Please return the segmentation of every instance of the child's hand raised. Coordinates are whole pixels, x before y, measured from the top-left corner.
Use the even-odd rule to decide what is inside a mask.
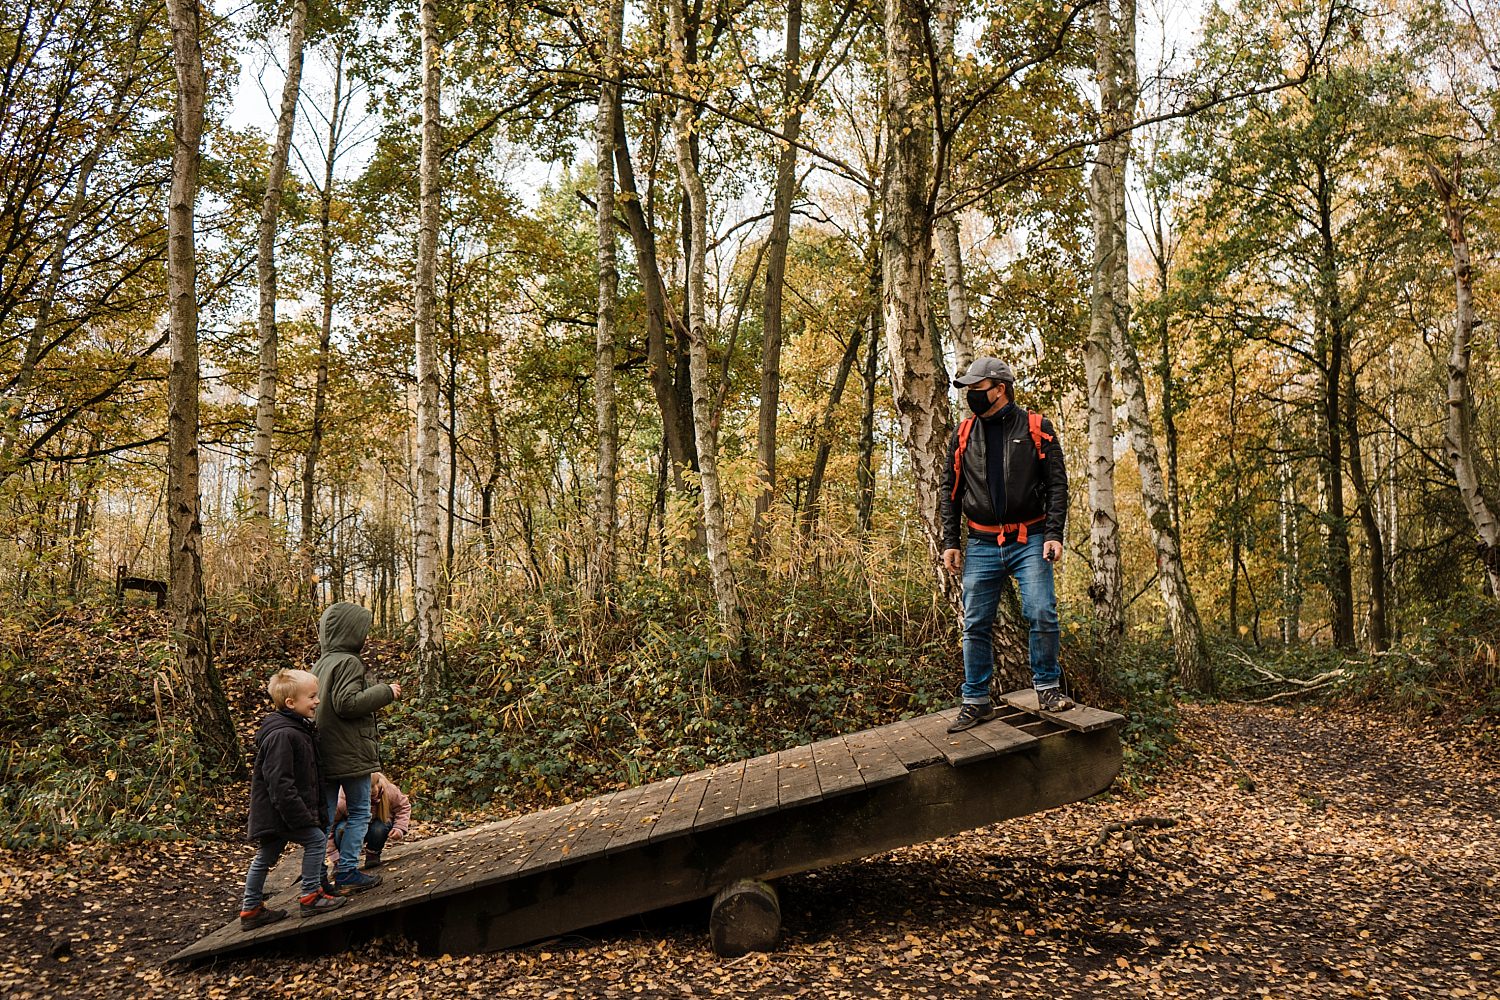
[[[391,682],[389,685],[393,693],[393,695],[397,700],[402,696],[402,685],[398,682]]]

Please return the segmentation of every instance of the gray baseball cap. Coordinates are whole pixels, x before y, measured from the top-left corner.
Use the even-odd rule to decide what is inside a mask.
[[[1013,386],[1015,379],[1012,369],[1004,362],[994,357],[980,356],[973,361],[965,374],[957,377],[953,380],[953,385],[960,388],[966,388],[984,379],[994,379]]]

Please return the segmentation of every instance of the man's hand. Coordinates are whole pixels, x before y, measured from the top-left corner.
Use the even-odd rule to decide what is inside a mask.
[[[1063,552],[1063,547],[1061,542],[1056,540],[1048,540],[1044,542],[1043,552],[1043,556],[1045,560],[1052,563],[1056,563],[1062,558]]]
[[[392,682],[388,685],[391,687],[393,694],[396,699],[400,699],[402,692],[402,685],[398,682]]]
[[[961,573],[962,563],[962,556],[960,550],[956,548],[950,548],[943,551],[942,556],[942,561],[944,566],[950,574],[957,576]]]

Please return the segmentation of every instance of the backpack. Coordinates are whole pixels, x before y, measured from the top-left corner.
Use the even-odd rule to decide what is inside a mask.
[[[951,498],[956,500],[962,481],[962,459],[977,417],[972,415],[961,422],[958,432],[958,439],[954,457],[954,485]],[[1045,433],[1041,428],[1043,414],[1027,410],[1028,428],[1039,460],[1045,460],[1044,446],[1043,442],[1054,440],[1053,435]]]

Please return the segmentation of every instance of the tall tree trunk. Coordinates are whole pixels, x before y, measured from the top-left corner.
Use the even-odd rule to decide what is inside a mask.
[[[441,479],[438,468],[442,432],[439,409],[438,331],[436,321],[436,258],[441,199],[440,173],[441,133],[441,44],[438,32],[436,0],[421,0],[421,24],[423,55],[422,130],[419,175],[419,229],[416,286],[417,423],[416,567],[414,593],[419,686],[428,691],[440,689],[447,683],[443,635],[442,564],[439,544]]]
[[[718,471],[717,444],[711,410],[714,396],[710,385],[705,302],[706,287],[705,276],[707,240],[707,194],[695,161],[692,139],[695,118],[692,102],[679,98],[674,111],[675,152],[679,176],[685,192],[689,218],[689,254],[687,272],[689,352],[694,422],[699,464],[704,529],[711,578],[725,638],[743,667],[748,656],[746,622],[730,557],[728,528]],[[668,0],[674,84],[680,94],[692,95],[697,87],[690,74],[695,65],[687,61],[687,43],[683,0]]]
[[[1117,330],[1128,328],[1128,300],[1123,299],[1122,275],[1128,275],[1127,233],[1118,198],[1123,189],[1129,138],[1124,135],[1100,143],[1090,177],[1089,196],[1094,242],[1090,297],[1090,328],[1083,347],[1088,401],[1088,472],[1091,518],[1092,581],[1089,590],[1096,620],[1106,639],[1122,635],[1124,626],[1118,522],[1114,491],[1114,394],[1111,361]],[[1122,26],[1128,19],[1133,34],[1134,3],[1130,0],[1108,0],[1095,9],[1096,75],[1100,91],[1101,118],[1106,129],[1119,129],[1128,124],[1134,106],[1127,101],[1129,88],[1122,84],[1123,67],[1119,49]]]
[[[618,523],[617,500],[618,453],[618,418],[614,377],[618,275],[615,235],[614,129],[623,34],[623,0],[602,0],[598,8],[599,26],[604,48],[595,128],[597,183],[596,189],[598,285],[595,366],[595,407],[597,446],[595,512],[597,539],[595,590],[607,599],[616,578]]]
[[[833,443],[835,416],[851,371],[857,358],[862,334],[856,329],[851,336],[840,359],[832,389],[825,401],[824,410],[817,429],[815,455],[807,486],[806,500],[801,519],[801,528],[804,535],[810,534],[817,520],[819,503],[827,464]]]
[[[885,51],[889,107],[888,144],[885,162],[882,219],[883,309],[894,402],[911,465],[917,509],[930,561],[941,593],[955,609],[960,595],[957,581],[941,566],[942,530],[939,513],[939,492],[951,431],[947,372],[935,343],[930,318],[932,243],[931,195],[933,138],[931,117],[932,81],[927,68],[923,21],[925,8],[914,0],[885,0]]]
[[[1277,470],[1280,520],[1282,614],[1280,631],[1283,644],[1292,645],[1299,640],[1302,602],[1300,571],[1300,518],[1294,471],[1289,456],[1292,445],[1287,429],[1290,425],[1290,418],[1285,401],[1277,400],[1277,435],[1278,449],[1282,458]]]
[[[277,398],[279,337],[276,322],[277,277],[275,258],[275,247],[285,174],[289,158],[300,87],[308,0],[293,0],[288,36],[288,58],[275,139],[272,149],[259,222],[257,268],[259,291],[259,375],[254,438],[248,481],[252,517],[258,520],[264,531],[270,518],[271,457]]]
[[[1357,511],[1366,541],[1369,575],[1370,598],[1368,628],[1368,637],[1371,648],[1382,652],[1389,648],[1387,593],[1387,578],[1384,543],[1380,523],[1376,514],[1373,494],[1364,466],[1362,455],[1362,438],[1358,424],[1358,390],[1351,358],[1345,353],[1344,432],[1348,444],[1350,478],[1354,491]]]
[[[1159,586],[1173,637],[1178,677],[1190,690],[1212,691],[1216,685],[1202,628],[1182,558],[1152,427],[1143,373],[1129,327],[1130,311],[1128,278],[1126,176],[1131,148],[1129,132],[1112,141],[1111,171],[1103,174],[1096,171],[1095,180],[1108,186],[1112,258],[1110,322],[1113,348],[1126,408],[1128,433],[1140,473],[1143,508],[1157,554]],[[1137,93],[1135,0],[1119,0],[1118,18],[1107,42],[1101,37],[1101,47],[1109,47],[1108,59],[1101,57],[1101,67],[1112,70],[1117,89],[1110,94],[1116,110],[1128,113],[1135,107]]]
[[[1336,241],[1333,229],[1333,193],[1324,163],[1316,164],[1315,194],[1320,238],[1318,328],[1321,349],[1317,352],[1320,359],[1323,394],[1321,420],[1326,434],[1323,461],[1326,495],[1327,565],[1334,646],[1350,650],[1355,642],[1352,576],[1348,524],[1344,504],[1341,386],[1348,343],[1341,299]]]
[[[192,730],[204,763],[214,770],[240,776],[245,766],[220,680],[212,659],[202,573],[198,443],[199,403],[198,308],[196,298],[195,214],[206,91],[200,28],[201,11],[196,0],[168,0],[176,83],[172,177],[168,208],[168,285],[170,340],[168,380],[168,477],[169,563],[168,606],[178,646],[178,663]]]
[[[673,309],[661,274],[654,233],[645,214],[642,197],[637,188],[626,132],[622,102],[616,101],[613,111],[615,164],[621,196],[618,200],[631,234],[638,274],[647,308],[647,367],[653,393],[662,417],[663,433],[672,463],[674,480],[680,488],[682,470],[698,468],[691,409],[685,411],[679,404],[675,380],[676,353],[667,346],[676,343],[676,331],[681,324]]]
[[[944,273],[946,292],[948,330],[955,356],[955,371],[965,371],[973,359],[975,351],[962,256],[959,220],[954,212],[945,212],[936,217],[933,224],[935,249]],[[939,0],[935,26],[938,72],[944,99],[951,86],[955,53],[955,34],[958,15],[956,0]],[[940,157],[939,200],[951,187],[952,159],[946,155]],[[935,146],[941,145],[941,139],[935,136]]]
[[[334,47],[332,91],[322,180],[319,188],[318,217],[321,316],[309,437],[302,470],[299,546],[303,588],[308,604],[315,607],[318,603],[315,572],[317,467],[320,457],[326,415],[329,375],[329,357],[334,306],[334,247],[331,210],[334,193],[334,166],[338,156],[348,109],[343,88],[344,41],[336,36]]]
[[[863,373],[863,392],[861,413],[856,510],[858,529],[863,534],[869,533],[872,525],[875,485],[874,453],[875,449],[875,406],[880,352],[884,345],[883,324],[882,273],[874,223],[874,192],[870,191],[871,207],[869,214],[871,255],[872,261],[868,283],[868,294],[870,303],[868,343]]]
[[[762,487],[756,500],[751,545],[758,559],[765,556],[768,546],[768,520],[776,483],[777,420],[779,407],[780,367],[783,336],[783,296],[792,204],[796,188],[797,143],[802,122],[801,37],[802,25],[802,0],[787,0],[782,132],[786,138],[779,153],[773,202],[772,225],[767,244],[766,280],[762,302],[763,336],[757,450]]]
[[[1151,205],[1155,246],[1153,251],[1160,305],[1157,318],[1157,332],[1159,351],[1159,371],[1165,455],[1165,488],[1174,532],[1181,536],[1180,492],[1178,466],[1179,447],[1176,422],[1177,388],[1172,359],[1172,343],[1169,311],[1166,305],[1170,290],[1170,268],[1172,255],[1167,245],[1167,230],[1163,220],[1161,198],[1152,196]]]
[[[1478,537],[1478,546],[1493,595],[1500,596],[1500,518],[1492,492],[1493,485],[1482,482],[1474,440],[1474,405],[1469,380],[1472,335],[1477,324],[1473,296],[1473,278],[1470,250],[1466,232],[1467,210],[1462,201],[1462,160],[1455,155],[1450,177],[1435,166],[1428,167],[1441,202],[1449,237],[1455,284],[1456,303],[1448,369],[1447,392],[1444,428],[1447,457],[1453,469],[1463,504]]]

